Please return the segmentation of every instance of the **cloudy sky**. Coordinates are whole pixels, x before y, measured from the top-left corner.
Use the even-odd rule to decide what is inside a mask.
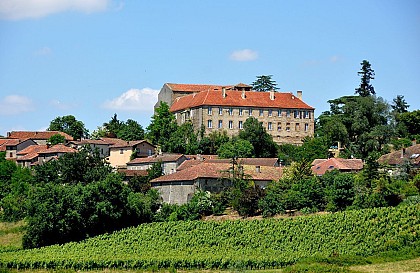
[[[283,93],[303,90],[304,101],[316,108],[316,117],[328,108],[327,100],[354,93],[360,79],[357,74],[362,60],[369,60],[377,76],[372,82],[378,95],[390,102],[398,95],[403,95],[413,111],[420,108],[420,0],[345,0],[293,1],[275,0],[259,1],[235,0],[191,1],[54,0],[0,0],[0,136],[11,130],[44,130],[55,117],[72,114],[91,131],[110,120],[115,112],[120,120],[135,119],[145,127],[149,124],[158,91],[165,82],[207,84],[235,84],[241,82],[249,84],[259,75],[272,75]]]

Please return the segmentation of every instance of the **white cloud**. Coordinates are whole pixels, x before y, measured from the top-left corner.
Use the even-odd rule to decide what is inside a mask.
[[[14,20],[43,17],[51,14],[69,11],[75,11],[89,13],[97,12],[106,10],[109,5],[111,0],[0,0],[0,19]]]
[[[46,56],[52,54],[52,52],[51,48],[47,47],[43,47],[35,51],[35,55],[40,56]]]
[[[18,95],[10,95],[0,99],[0,115],[14,115],[19,114],[24,112],[28,112],[34,110],[34,106],[32,101],[27,97]]]
[[[252,61],[257,59],[258,58],[258,54],[257,52],[250,49],[245,49],[241,50],[237,50],[231,53],[229,58],[235,61]]]
[[[131,89],[122,94],[118,97],[111,100],[106,101],[103,105],[104,108],[115,110],[130,111],[153,111],[154,106],[157,101],[159,90],[154,90],[150,88],[145,88],[141,89]]]

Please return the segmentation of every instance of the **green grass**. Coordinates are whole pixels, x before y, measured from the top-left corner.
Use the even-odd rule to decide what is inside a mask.
[[[0,222],[0,252],[10,251],[22,249],[22,238],[24,234],[25,227],[26,225],[24,221],[21,221],[12,223],[6,222]]]

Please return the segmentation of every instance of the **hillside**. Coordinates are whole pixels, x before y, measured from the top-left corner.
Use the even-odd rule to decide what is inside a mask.
[[[19,268],[63,268],[82,269],[105,268],[150,268],[154,267],[163,268],[173,267],[180,268],[262,268],[280,267],[294,263],[304,258],[314,257],[325,258],[333,256],[368,256],[391,250],[397,250],[418,244],[420,236],[420,204],[393,208],[371,209],[284,219],[243,220],[231,221],[184,221],[146,224],[89,239],[79,243],[72,243],[29,250],[1,253],[0,266]]]

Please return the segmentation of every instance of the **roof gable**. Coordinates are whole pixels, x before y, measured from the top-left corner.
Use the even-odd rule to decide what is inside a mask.
[[[337,169],[343,171],[358,171],[362,169],[363,169],[363,161],[360,159],[353,159],[333,158],[328,158],[330,159],[320,161],[319,159],[315,159],[312,165],[313,165],[311,168],[313,172],[317,175],[322,175],[326,173],[324,172],[331,171]],[[320,163],[315,164],[314,165],[315,161]]]
[[[47,140],[52,136],[58,134],[62,135],[68,141],[74,140],[73,139],[73,137],[72,137],[66,133],[58,131],[13,131],[8,133],[8,138],[17,139],[30,139]]]

